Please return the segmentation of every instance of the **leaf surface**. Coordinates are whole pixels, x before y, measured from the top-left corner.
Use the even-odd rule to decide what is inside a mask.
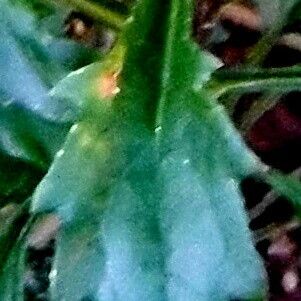
[[[247,148],[233,127],[222,107],[202,88],[219,64],[191,41],[190,30],[193,7],[191,1],[172,0],[163,2],[144,0],[139,2],[120,42],[126,49],[124,64],[120,73],[118,60],[113,63],[109,60],[100,65],[94,65],[63,80],[53,91],[65,96],[72,86],[72,96],[82,100],[83,113],[79,122],[71,128],[66,142],[54,161],[48,173],[36,190],[32,205],[33,212],[56,211],[63,223],[57,246],[51,289],[53,301],[65,298],[72,300],[82,300],[86,298],[109,301],[139,300],[211,300],[250,299],[262,293],[264,275],[262,266],[251,240],[239,185],[243,177],[260,170],[262,166]],[[121,91],[115,90],[115,78]],[[110,84],[108,94],[106,89],[108,79]],[[83,83],[90,87],[83,90]]]
[[[31,196],[35,187],[45,173],[64,140],[68,131],[78,114],[77,107],[63,99],[55,98],[48,94],[50,88],[71,71],[101,57],[98,53],[83,47],[58,35],[55,29],[62,28],[66,12],[60,14],[42,4],[25,1],[3,0],[0,4],[0,19],[1,23],[0,34],[0,210],[6,210],[9,206],[16,207],[25,202],[14,214],[0,223],[0,238],[1,254],[0,258],[1,272],[1,279],[0,300],[23,300],[18,294],[22,292],[24,269],[16,269],[17,261],[24,265],[23,251],[19,253],[19,248],[24,249],[23,242],[19,242],[17,247],[14,241],[18,236],[28,218],[28,203],[26,199]],[[11,250],[11,255],[7,256]]]
[[[0,174],[1,188],[0,196],[9,197],[14,191],[14,186],[20,193],[20,187],[27,191],[33,190],[37,182],[29,180],[39,178],[47,169],[55,154],[63,142],[68,131],[78,114],[78,106],[68,102],[64,99],[55,98],[48,94],[50,88],[71,70],[80,66],[81,62],[86,63],[100,56],[61,37],[57,37],[50,25],[41,26],[45,19],[56,13],[53,9],[36,1],[29,4],[21,0],[17,1],[6,0],[1,2],[0,7],[1,32],[0,38],[0,136],[1,170]],[[64,14],[56,14],[55,23],[62,27],[64,20]],[[28,9],[31,4],[33,10]]]

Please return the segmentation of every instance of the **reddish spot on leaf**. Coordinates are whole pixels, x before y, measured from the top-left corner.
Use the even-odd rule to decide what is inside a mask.
[[[118,86],[118,78],[119,72],[107,72],[109,73],[104,73],[100,78],[98,87],[101,98],[111,98],[113,97],[120,92],[120,88]]]

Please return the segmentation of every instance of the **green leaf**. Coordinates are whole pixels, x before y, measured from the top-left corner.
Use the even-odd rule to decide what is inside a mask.
[[[36,1],[29,3],[22,1],[15,1],[5,0],[0,3],[0,19],[2,25],[0,31],[0,144],[0,206],[10,201],[23,202],[32,192],[37,183],[45,172],[62,144],[69,129],[79,113],[78,105],[61,98],[52,97],[48,93],[50,88],[69,72],[100,57],[95,51],[89,50],[73,42],[63,38],[52,28],[52,24],[56,24],[58,28],[63,27],[66,12],[57,12],[54,8]],[[49,19],[54,18],[50,23]]]
[[[0,289],[0,296],[2,300],[13,301],[24,301],[23,284],[24,270],[25,251],[21,241],[12,251],[6,265],[1,272],[0,277],[1,286]]]
[[[77,107],[79,112],[83,111],[85,104],[85,100],[91,98],[97,98],[99,93],[97,89],[98,87],[98,77],[101,73],[103,69],[103,63],[102,62],[98,63],[94,63],[90,65],[84,67],[71,73],[66,77],[61,80],[49,93],[53,96],[62,99],[66,99],[72,103]]]
[[[0,102],[0,148],[2,153],[17,159],[23,160],[43,169],[49,164],[62,143],[70,125],[62,123],[57,123],[45,120],[38,115],[31,112],[14,103],[10,103],[8,99],[7,103],[1,104]]]
[[[1,266],[0,275],[0,284],[1,282],[0,291],[0,299],[10,301],[24,301],[24,281],[25,271],[26,249],[26,239],[28,230],[32,222],[28,222],[20,236],[18,238],[3,268]]]
[[[43,175],[43,173],[35,168],[19,160],[15,160],[10,157],[0,155],[0,164],[1,168],[0,173],[0,208],[8,202],[16,202],[18,203],[23,202],[26,197],[30,196]]]
[[[42,32],[37,30],[38,22],[34,15],[20,6],[11,4],[10,2],[5,1],[1,3],[1,10],[0,19],[3,25],[1,28],[1,45],[0,49],[1,83],[0,90],[11,101],[16,102],[34,112],[47,119],[58,121],[68,121],[73,120],[77,117],[68,103],[61,99],[50,98],[47,94],[49,89],[71,69],[79,66],[74,63],[80,59],[78,54],[82,51],[72,43],[53,37],[50,32]],[[88,56],[87,51],[83,55]],[[91,57],[95,59],[96,55]]]
[[[45,120],[33,113],[9,101],[0,105],[0,201],[0,207],[8,201],[23,202],[23,200],[31,195],[35,187],[45,173],[55,154],[64,140],[69,128],[68,124],[59,124]]]
[[[64,145],[57,155],[48,173],[37,188],[33,197],[32,208],[33,213],[55,211],[63,222],[57,245],[54,265],[51,275],[51,292],[53,300],[81,300],[85,298],[109,301],[212,300],[249,299],[262,294],[264,284],[264,272],[258,255],[252,243],[239,186],[240,181],[246,176],[262,170],[261,164],[246,147],[223,110],[204,88],[212,73],[219,65],[214,58],[201,51],[191,40],[190,33],[193,1],[172,0],[163,2],[144,0],[138,3],[118,47],[126,49],[124,64],[120,74],[120,60],[108,60],[99,65],[93,65],[64,79],[52,92],[65,96],[71,88],[73,98],[81,100],[83,111],[80,121],[72,127]],[[119,91],[108,86],[106,81],[114,82],[117,76]]]
[[[28,212],[29,207],[30,203],[29,199],[24,202],[24,205],[17,205],[13,203],[10,203],[0,210],[0,219],[1,223],[0,228],[0,246],[1,250],[0,259],[0,271],[4,265],[3,264],[6,260],[9,253],[14,245],[20,234],[21,230],[27,221],[28,217],[29,217]]]

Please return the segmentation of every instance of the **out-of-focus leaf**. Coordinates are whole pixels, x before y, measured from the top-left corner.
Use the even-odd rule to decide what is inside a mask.
[[[300,1],[298,2],[297,3],[295,8],[291,13],[289,21],[291,21],[291,23],[293,23],[299,20],[300,20],[301,16],[301,3]]]
[[[0,199],[0,207],[7,201],[12,201],[21,202],[31,194],[36,185],[47,169],[55,154],[63,142],[70,126],[67,124],[60,124],[45,120],[39,116],[27,110],[15,103],[10,103],[9,100],[5,103],[0,104]]]
[[[38,115],[27,110],[17,104],[11,103],[8,99],[7,103],[1,104],[0,102],[0,148],[2,153],[6,155],[32,164],[45,169],[64,140],[66,134],[70,125],[57,123],[51,121],[45,120]]]
[[[18,238],[21,230],[25,224],[28,218],[28,212],[30,201],[29,199],[22,205],[17,205],[13,203],[10,203],[0,210],[0,246],[1,250],[0,259],[0,272],[3,267],[3,263],[7,258],[8,255]]]
[[[41,171],[19,160],[14,160],[13,158],[2,155],[0,155],[0,164],[1,168],[0,173],[0,207],[8,201],[21,202],[28,196],[30,195],[37,184],[41,178],[43,174]]]
[[[51,279],[52,300],[82,300],[86,298],[105,301],[212,300],[249,299],[262,294],[264,273],[260,260],[252,244],[239,187],[242,178],[261,169],[260,163],[244,144],[223,110],[202,88],[218,65],[213,58],[201,51],[191,42],[190,33],[193,1],[171,0],[166,2],[143,0],[138,3],[135,13],[121,40],[127,48],[123,69],[120,74],[118,63],[113,64],[93,65],[72,75],[60,83],[52,92],[62,95],[72,87],[72,97],[84,98],[82,119],[72,127],[64,146],[58,153],[48,173],[37,188],[33,198],[32,209],[34,213],[54,211],[59,215],[63,223],[57,244],[56,254]],[[87,95],[82,94],[83,83],[90,84]],[[115,79],[120,90],[115,87]]]
[[[25,271],[26,249],[26,238],[27,228],[29,227],[30,223],[24,228],[23,232],[18,239],[10,253],[8,258],[3,268],[1,266],[0,273],[0,284],[1,282],[0,291],[0,299],[10,301],[24,301],[24,281]]]
[[[66,12],[58,12],[55,8],[37,1],[30,2],[5,0],[0,3],[0,19],[1,23],[0,34],[0,151],[1,155],[0,164],[0,204],[10,201],[21,202],[32,193],[35,186],[45,171],[63,142],[70,126],[76,120],[78,112],[78,105],[71,102],[66,98],[59,99],[48,94],[50,88],[69,72],[99,58],[100,54],[63,38],[59,31],[63,29]]]
[[[31,10],[34,14],[36,18],[41,19],[55,13],[55,8],[52,2],[47,0],[46,1],[42,0],[33,0],[29,1],[23,0],[14,0],[15,3],[18,3]]]
[[[28,218],[28,201],[19,206],[15,203],[22,203],[32,192],[63,142],[70,126],[77,118],[77,107],[63,99],[55,98],[47,93],[52,86],[69,72],[94,60],[99,59],[101,55],[96,52],[76,44],[57,35],[56,29],[64,26],[64,16],[59,14],[51,15],[52,11],[46,10],[41,6],[38,14],[36,5],[31,12],[27,6],[34,3],[25,3],[21,1],[2,1],[0,5],[0,19],[1,23],[0,36],[0,207],[5,206],[1,209],[0,242],[0,300],[23,300],[24,282],[25,249],[24,226]],[[17,239],[22,230],[22,238]],[[51,20],[57,27],[51,25]],[[5,212],[10,215],[5,216]]]
[[[1,286],[0,289],[0,296],[2,300],[13,301],[24,301],[23,283],[24,271],[25,250],[24,250],[21,241],[17,247],[12,250],[9,258],[7,262],[5,267],[1,270],[0,277]]]
[[[1,71],[0,75],[1,81],[1,90],[10,100],[14,101],[45,118],[50,120],[69,121],[75,118],[74,114],[70,105],[63,100],[51,98],[47,95],[48,89],[68,72],[72,66],[69,61],[77,62],[76,54],[82,51],[78,48],[74,47],[74,43],[65,42],[52,36],[50,32],[39,32],[37,29],[38,23],[34,16],[20,6],[4,1],[1,5],[1,12],[0,17],[2,25],[1,30],[1,36],[0,59]],[[95,59],[97,55],[93,55],[91,59]],[[76,68],[76,64],[72,63]]]

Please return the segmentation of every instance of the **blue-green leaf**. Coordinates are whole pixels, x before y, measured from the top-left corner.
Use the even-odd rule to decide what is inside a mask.
[[[62,81],[53,91],[64,96],[72,87],[72,97],[80,99],[83,112],[80,121],[71,128],[66,142],[57,155],[48,173],[37,188],[33,198],[32,211],[36,213],[48,211],[56,211],[63,223],[58,242],[52,276],[51,292],[53,300],[67,299],[78,300],[85,298],[109,301],[210,300],[250,299],[262,294],[264,286],[264,270],[252,242],[239,185],[243,177],[262,170],[261,164],[247,148],[231,123],[222,107],[204,90],[204,85],[209,79],[211,73],[220,65],[212,57],[199,49],[192,41],[190,35],[193,1],[174,0],[165,2],[140,0],[118,46],[126,49],[123,68],[118,61],[106,61],[101,65],[93,65]]]

